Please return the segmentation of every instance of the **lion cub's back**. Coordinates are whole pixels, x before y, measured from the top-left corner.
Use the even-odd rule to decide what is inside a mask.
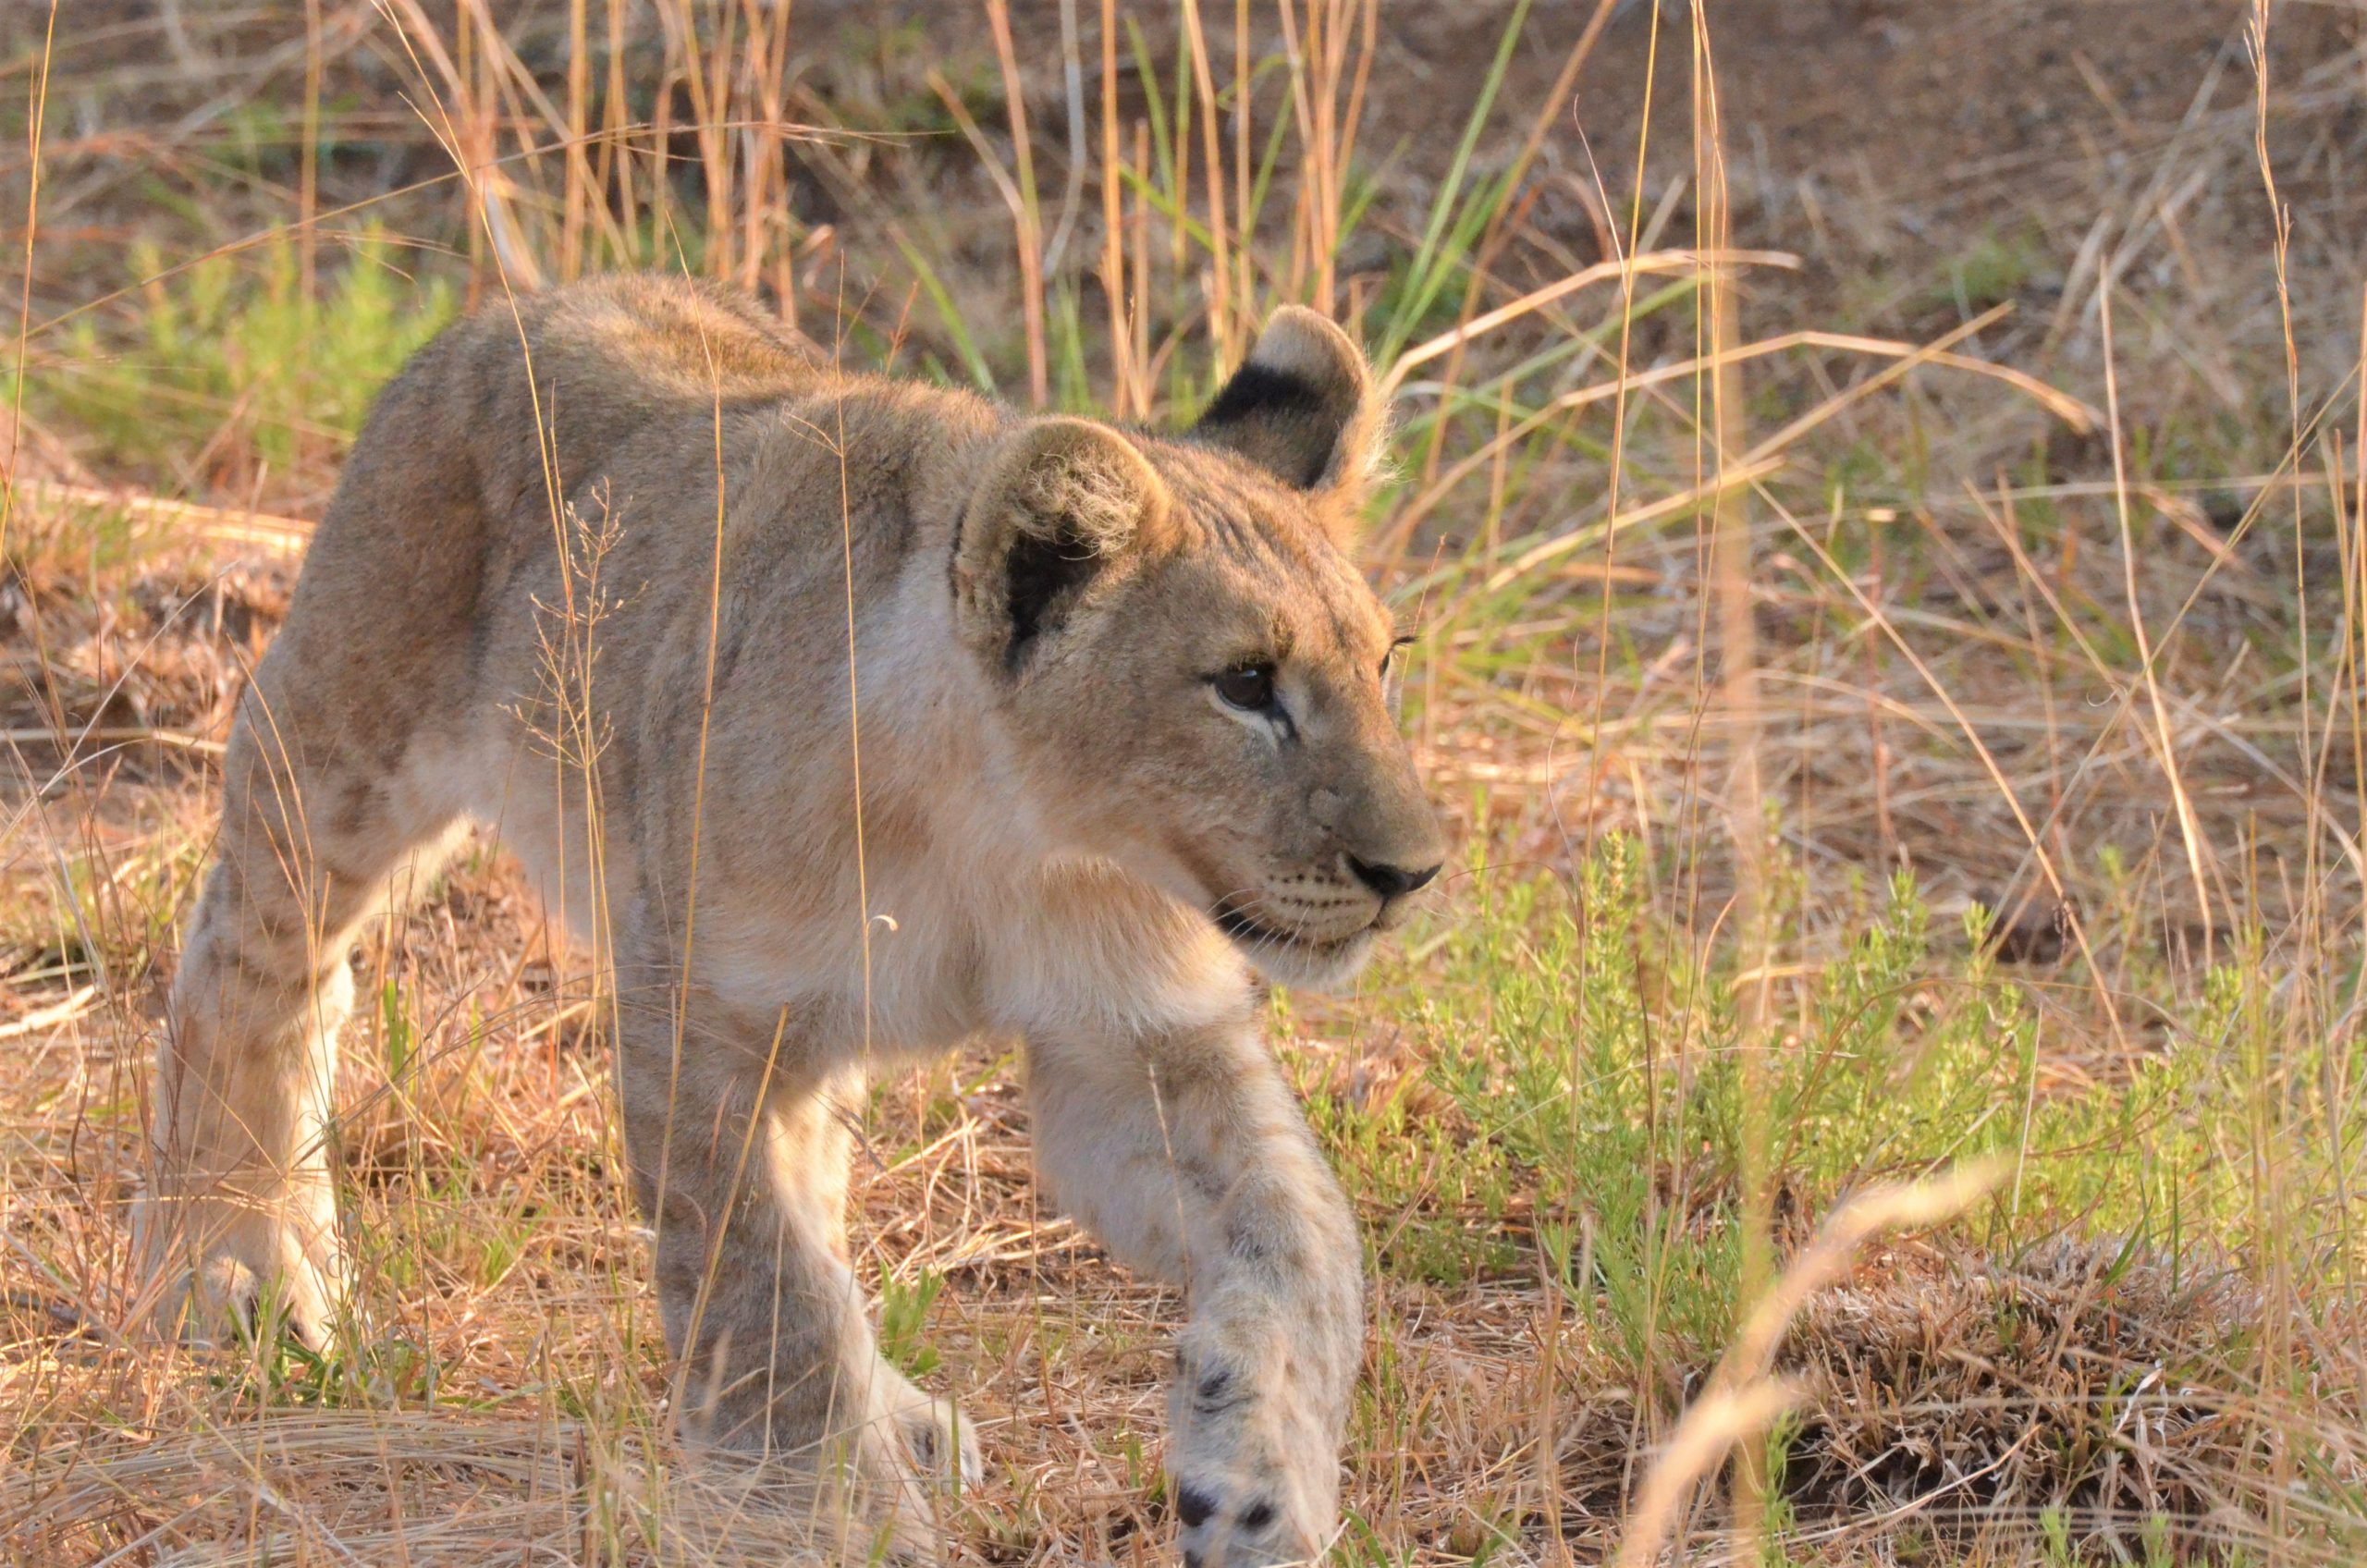
[[[379,397],[309,548],[288,622],[271,660],[273,680],[300,679],[358,715],[392,756],[423,719],[475,702],[487,626],[515,610],[509,590],[552,570],[553,478],[563,495],[606,472],[616,452],[656,424],[708,430],[713,413],[779,401],[828,383],[830,368],[742,295],[685,279],[619,275],[589,281],[482,307],[426,346]]]
[[[540,295],[526,308],[527,337],[559,376],[571,370],[624,377],[652,394],[710,403],[719,397],[727,405],[784,398],[811,386],[827,368],[810,346],[760,311],[754,300],[735,290],[688,278],[645,275],[619,275],[595,278]]]
[[[549,504],[541,456],[546,446],[563,492],[603,471],[615,450],[649,425],[774,402],[814,388],[831,374],[818,356],[744,296],[719,287],[680,277],[620,275],[592,279],[520,300],[515,319],[501,304],[481,311],[452,330],[448,342],[422,356],[417,370],[434,381],[460,383],[445,388],[447,415],[460,414],[468,423],[450,436],[475,447],[490,509],[502,514],[520,507],[546,519]]]

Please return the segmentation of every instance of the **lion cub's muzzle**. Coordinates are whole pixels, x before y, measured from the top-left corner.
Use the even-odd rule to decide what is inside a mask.
[[[1441,863],[1431,856],[1410,867],[1385,860],[1368,860],[1343,852],[1336,866],[1321,873],[1289,875],[1262,893],[1238,893],[1218,900],[1209,911],[1212,919],[1257,970],[1278,983],[1318,986],[1341,983],[1363,965],[1378,935],[1399,926],[1419,891],[1434,882]]]

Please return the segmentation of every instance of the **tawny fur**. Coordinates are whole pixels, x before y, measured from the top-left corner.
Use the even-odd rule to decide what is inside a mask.
[[[140,1218],[159,1312],[201,1329],[270,1295],[316,1341],[346,1321],[325,1136],[351,940],[401,867],[426,867],[472,822],[514,846],[612,978],[626,1136],[690,1438],[820,1469],[848,1464],[916,1539],[926,1513],[913,1477],[977,1458],[950,1415],[880,1359],[847,1260],[842,1102],[877,1068],[994,1033],[1024,1041],[1041,1173],[1118,1258],[1188,1289],[1167,1455],[1194,1561],[1263,1564],[1314,1554],[1335,1527],[1337,1448],[1362,1341],[1358,1242],[1349,1214],[1259,1036],[1257,974],[1302,983],[1344,978],[1441,859],[1441,844],[1383,695],[1392,625],[1343,553],[1380,421],[1364,361],[1338,330],[1304,312],[1282,312],[1200,426],[1178,438],[1014,414],[971,396],[837,371],[736,297],[679,282],[624,278],[586,284],[480,312],[427,348],[380,398],[313,545],[287,622],[242,700],[227,754],[220,850],[186,943],[157,1083],[156,1180]],[[1269,668],[1271,705],[1236,703],[1242,682]]]

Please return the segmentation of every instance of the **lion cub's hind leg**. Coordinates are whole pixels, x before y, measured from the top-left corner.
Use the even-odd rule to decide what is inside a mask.
[[[850,1086],[829,1041],[793,1008],[768,1017],[741,1011],[695,985],[685,998],[668,958],[644,958],[619,968],[621,1104],[638,1203],[655,1230],[655,1279],[668,1341],[678,1359],[680,1428],[696,1446],[756,1457],[772,1475],[846,1498],[851,1524],[885,1527],[901,1549],[924,1549],[932,1538],[941,1494],[976,1484],[982,1472],[971,1427],[882,1358],[848,1254],[845,1229],[851,1142],[842,1099]],[[629,940],[629,950],[648,955],[651,943]]]
[[[153,1179],[135,1213],[135,1232],[148,1278],[140,1304],[158,1329],[210,1339],[272,1303],[311,1344],[327,1343],[343,1289],[329,1155],[337,1035],[352,1001],[348,953],[358,926],[385,898],[391,874],[410,856],[424,876],[450,840],[455,815],[415,746],[391,770],[385,766],[385,732],[365,732],[366,704],[326,692],[287,638],[267,655],[240,707],[226,757],[223,831],[182,953],[153,1093]]]

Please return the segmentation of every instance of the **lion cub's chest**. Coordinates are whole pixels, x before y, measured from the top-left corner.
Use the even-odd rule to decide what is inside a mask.
[[[972,906],[950,887],[925,889],[890,876],[873,883],[866,925],[863,905],[854,899],[810,909],[777,907],[761,914],[742,911],[704,925],[694,968],[738,1011],[756,1017],[787,1009],[822,1053],[839,1061],[865,1057],[876,1065],[941,1054],[992,1025],[991,946]]]

